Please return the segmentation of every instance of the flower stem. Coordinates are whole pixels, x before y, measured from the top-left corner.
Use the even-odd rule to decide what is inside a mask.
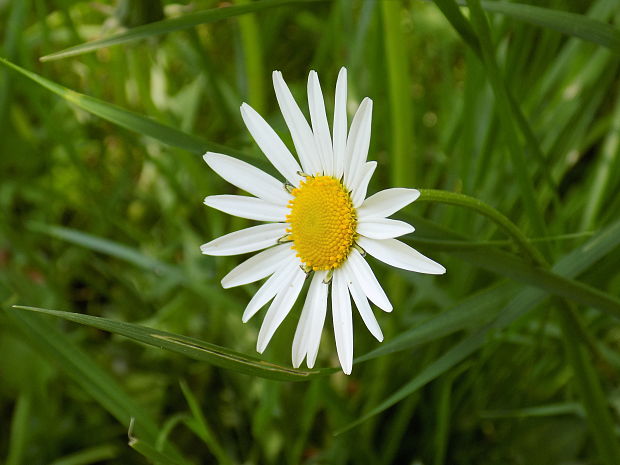
[[[528,239],[514,223],[496,209],[478,199],[463,194],[441,190],[429,189],[420,189],[420,197],[418,201],[436,202],[468,208],[477,212],[485,216],[493,221],[505,232],[513,239],[516,244],[523,252],[528,259],[537,265],[546,266],[546,262],[538,250],[532,245]]]

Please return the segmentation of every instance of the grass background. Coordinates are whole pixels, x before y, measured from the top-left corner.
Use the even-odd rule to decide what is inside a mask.
[[[618,439],[620,316],[620,203],[619,6],[615,0],[547,0],[533,8],[515,3],[473,2],[461,10],[451,1],[232,2],[162,2],[6,1],[0,2],[1,67],[0,76],[0,456],[4,464],[279,463],[474,464],[620,464]],[[222,291],[218,282],[240,259],[201,256],[199,244],[250,223],[205,208],[203,196],[235,191],[210,171],[198,155],[212,147],[268,167],[242,123],[237,107],[250,102],[290,144],[271,86],[270,71],[280,69],[305,112],[305,82],[310,68],[318,71],[330,114],[337,71],[348,67],[350,113],[365,95],[375,100],[370,158],[380,162],[369,192],[392,186],[431,188],[466,194],[484,203],[429,191],[400,214],[418,228],[407,240],[447,267],[447,275],[434,277],[401,272],[370,260],[396,308],[392,314],[376,313],[386,338],[378,345],[355,317],[355,365],[350,378],[328,368],[338,366],[331,328],[325,329],[316,371],[288,371],[297,305],[262,357],[276,368],[253,359],[260,318],[243,325],[240,316],[257,285]],[[16,304],[68,311],[87,327],[13,308]],[[112,36],[120,44],[96,46],[40,61],[42,57],[90,40]],[[201,340],[144,340],[153,334],[147,327]],[[121,333],[164,348],[145,347],[117,334]],[[516,226],[509,236],[502,232],[508,217]]]

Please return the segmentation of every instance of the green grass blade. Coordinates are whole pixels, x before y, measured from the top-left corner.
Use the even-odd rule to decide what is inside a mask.
[[[539,305],[547,295],[539,289],[530,288],[523,291],[510,300],[509,304],[499,312],[499,317],[491,323],[484,326],[472,334],[464,338],[441,356],[426,367],[411,380],[378,405],[355,421],[348,424],[339,430],[337,435],[347,431],[371,418],[404,399],[422,387],[454,367],[485,344],[487,334],[491,331],[501,330]],[[565,256],[553,266],[553,271],[559,275],[574,277],[584,272],[620,245],[620,221],[617,221],[584,244]],[[482,255],[474,253],[467,256],[467,260],[473,264]],[[398,348],[404,348],[404,344]]]
[[[216,457],[219,464],[222,465],[232,464],[233,463],[217,440],[212,428],[209,425],[202,411],[196,398],[185,381],[181,379],[180,384],[184,396],[191,411],[194,428],[194,430],[210,449],[211,453]]]
[[[19,396],[16,401],[11,423],[8,454],[5,465],[18,465],[23,463],[24,455],[28,442],[28,429],[29,419],[31,415],[32,401],[32,395],[27,392],[22,392]]]
[[[620,54],[620,31],[609,24],[579,14],[530,5],[500,1],[483,1],[482,6],[487,12],[499,13],[532,24],[541,26],[609,48]]]
[[[193,338],[154,329],[135,324],[75,313],[23,306],[15,306],[14,308],[31,311],[58,317],[81,324],[124,336],[130,339],[179,354],[220,367],[245,374],[284,381],[303,381],[334,372],[334,369],[316,370],[298,370],[274,364]]]
[[[118,447],[110,444],[97,446],[79,451],[53,461],[50,465],[88,465],[96,463],[103,462],[115,459],[118,455]]]
[[[414,177],[418,170],[419,163],[413,155],[413,127],[412,123],[409,75],[407,68],[407,54],[401,26],[401,2],[381,1],[384,36],[388,83],[391,137],[391,178],[394,185],[415,185]]]
[[[216,8],[189,14],[178,17],[155,22],[132,28],[127,31],[105,38],[77,45],[58,52],[41,57],[41,61],[55,60],[91,52],[103,48],[168,33],[174,31],[191,28],[201,24],[206,24],[245,14],[282,6],[315,2],[321,0],[263,0],[239,5]]]
[[[133,437],[129,440],[129,446],[145,457],[152,463],[156,465],[188,465],[189,462],[174,458],[158,450],[146,442]]]
[[[615,424],[609,410],[608,401],[602,388],[600,379],[590,355],[588,348],[581,335],[582,331],[579,319],[570,312],[563,309],[559,319],[563,332],[567,358],[572,367],[574,380],[586,411],[586,414],[593,438],[603,463],[613,465],[620,463],[620,446],[615,431]]]
[[[486,290],[466,299],[457,305],[418,325],[399,334],[394,338],[383,343],[375,349],[355,359],[356,363],[362,362],[393,353],[411,349],[465,329],[483,325],[489,322],[495,317],[505,301],[516,294],[514,284],[505,283]]]
[[[528,172],[528,164],[523,153],[515,125],[516,120],[511,103],[511,97],[496,61],[493,43],[490,28],[486,18],[478,3],[468,0],[472,24],[478,35],[482,53],[482,60],[490,83],[496,99],[498,114],[503,127],[507,146],[525,210],[534,230],[537,235],[546,235],[546,228],[542,213],[538,203],[533,184]],[[549,248],[543,243],[545,251],[549,254]]]
[[[154,421],[146,411],[129,397],[111,376],[104,371],[85,353],[73,342],[48,322],[35,315],[20,311],[6,310],[6,314],[11,321],[22,333],[31,346],[43,356],[52,361],[80,386],[106,410],[122,424],[128,425],[131,417],[136,418],[136,425],[141,435],[156,440],[158,428]]]
[[[221,145],[204,141],[192,135],[183,132],[149,118],[87,95],[79,93],[60,85],[32,72],[20,67],[9,61],[0,57],[1,64],[19,73],[67,101],[90,113],[114,124],[157,140],[167,145],[201,155],[208,150],[222,152],[234,155],[239,155],[238,151]]]
[[[185,277],[181,270],[164,262],[148,256],[135,249],[119,243],[73,229],[59,226],[51,226],[39,223],[31,223],[31,229],[74,244],[121,259],[158,275],[167,274],[174,277],[180,281],[184,281]]]

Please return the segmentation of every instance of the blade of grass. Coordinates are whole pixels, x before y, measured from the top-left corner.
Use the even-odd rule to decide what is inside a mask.
[[[17,399],[11,421],[8,454],[5,465],[19,465],[24,463],[24,454],[28,440],[28,425],[31,414],[32,402],[32,397],[30,393],[26,392],[22,392]]]
[[[211,23],[232,17],[282,6],[317,2],[326,0],[263,0],[240,5],[221,7],[189,14],[173,18],[155,22],[132,28],[126,31],[104,38],[74,46],[58,52],[41,57],[40,61],[50,61],[91,52],[103,48],[163,34],[170,32],[194,27],[201,24]]]
[[[387,64],[388,86],[391,135],[391,178],[394,185],[415,185],[414,174],[418,172],[416,159],[412,155],[411,147],[413,146],[411,104],[408,79],[407,60],[401,23],[401,3],[393,1],[381,1],[383,24],[384,42]]]
[[[264,113],[265,109],[265,78],[266,74],[263,65],[263,57],[262,38],[258,21],[255,15],[249,14],[239,18],[239,24],[245,64],[245,71],[244,76],[246,82],[248,103],[259,113]],[[257,4],[248,0],[236,0],[237,5]]]
[[[118,448],[113,445],[109,444],[107,445],[102,445],[82,450],[53,461],[50,465],[86,465],[113,460],[118,456]]]
[[[546,228],[543,218],[535,193],[534,187],[528,173],[527,164],[523,154],[515,126],[515,119],[511,103],[511,97],[505,85],[495,57],[491,32],[485,16],[472,2],[468,0],[474,30],[478,35],[482,53],[482,61],[495,96],[499,117],[502,123],[507,146],[521,195],[523,204],[534,231],[536,235],[546,236]],[[543,243],[544,255],[550,256],[550,247]]]
[[[212,344],[193,338],[158,330],[135,324],[117,321],[88,315],[24,306],[14,306],[13,308],[45,314],[61,318],[81,324],[124,336],[130,339],[179,354],[220,367],[245,374],[285,381],[303,381],[335,372],[335,369],[312,370],[298,370],[274,364]]]
[[[122,424],[128,424],[131,418],[135,418],[137,427],[141,435],[155,442],[159,428],[151,417],[143,408],[127,395],[114,379],[102,369],[85,353],[73,342],[48,322],[35,315],[24,312],[5,309],[5,313],[9,319],[23,335],[33,348],[37,350],[40,354],[53,362],[60,368],[77,384],[106,410]],[[173,455],[178,456],[174,448],[168,445],[166,449]]]
[[[486,324],[479,329],[464,338],[419,373],[406,384],[374,408],[356,420],[339,429],[335,434],[340,434],[351,429],[378,414],[412,394],[431,381],[449,370],[485,345],[487,334],[492,331],[501,330],[539,305],[547,295],[542,290],[529,288],[521,292],[515,297],[502,309],[498,313],[498,318],[490,324]],[[574,277],[584,272],[599,260],[620,245],[620,221],[617,221],[587,242],[566,255],[554,265],[553,270],[560,275]],[[473,262],[479,258],[479,254],[466,255],[468,261]]]
[[[487,12],[499,13],[531,24],[538,25],[606,47],[620,54],[620,31],[609,24],[579,14],[531,5],[500,1],[484,1],[480,3]]]
[[[201,155],[209,150],[235,155],[244,156],[237,151],[222,145],[201,140],[195,136],[185,133],[146,117],[98,99],[71,90],[30,71],[20,67],[5,59],[0,57],[0,64],[12,69],[67,101],[92,114],[124,128],[152,138],[170,146],[179,148],[189,152]]]
[[[213,431],[206,420],[195,397],[184,380],[180,380],[180,385],[184,396],[192,413],[196,432],[209,448],[211,452],[216,458],[219,464],[223,464],[224,465],[233,463],[217,440]]]
[[[620,464],[620,445],[616,436],[614,421],[610,413],[608,401],[602,388],[598,373],[595,369],[586,344],[581,336],[583,326],[575,315],[560,309],[560,323],[564,337],[564,344],[568,359],[573,369],[573,377],[586,411],[586,416],[592,433],[592,437],[600,454],[600,459],[608,465]]]

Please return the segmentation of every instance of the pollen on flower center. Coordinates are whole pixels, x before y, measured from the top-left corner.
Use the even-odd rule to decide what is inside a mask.
[[[306,268],[314,270],[328,270],[338,268],[346,259],[353,244],[357,224],[355,211],[349,194],[341,182],[331,176],[306,176],[305,180],[300,183],[299,187],[292,190],[293,199],[289,202],[290,214],[285,217],[290,226],[287,230],[290,234],[289,238],[294,242],[292,246]]]

